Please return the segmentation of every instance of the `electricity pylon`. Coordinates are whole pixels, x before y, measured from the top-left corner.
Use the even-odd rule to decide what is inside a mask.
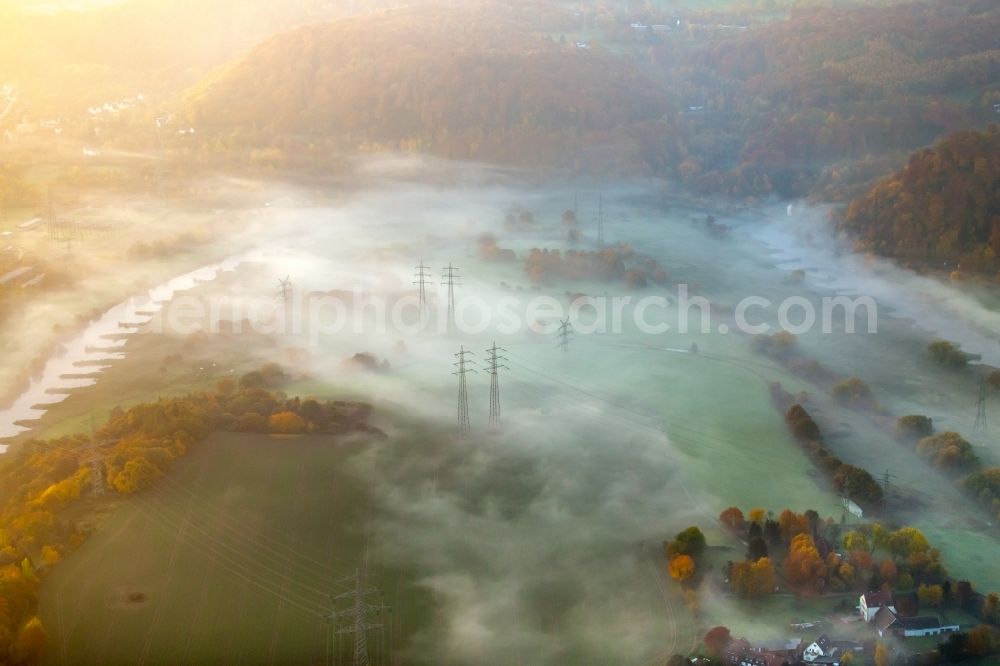
[[[599,194],[597,229],[597,240],[599,248],[603,248],[605,243],[604,226],[603,193]]]
[[[60,219],[56,212],[51,189],[49,187],[47,195],[46,218],[46,227],[49,238],[54,242],[60,243],[64,244],[67,254],[72,253],[72,247],[77,235],[77,228],[75,223],[70,221],[64,221]]]
[[[558,345],[562,350],[564,352],[568,352],[570,341],[570,335],[572,331],[570,321],[568,318],[560,322],[558,333]]]
[[[442,278],[447,285],[448,289],[447,300],[447,323],[449,327],[454,323],[455,311],[455,286],[461,286],[460,279],[459,268],[449,263],[448,267],[443,269]]]
[[[986,433],[988,429],[986,406],[987,394],[987,387],[985,379],[981,379],[979,388],[979,392],[977,402],[977,412],[974,430],[979,433]]]
[[[91,473],[91,480],[93,493],[99,496],[104,494],[105,489],[104,470],[102,462],[104,457],[99,450],[101,444],[98,440],[94,416],[90,416],[92,438],[90,443],[81,450],[81,454],[79,460],[80,466],[89,466]]]
[[[287,307],[291,301],[292,291],[292,284],[289,275],[284,278],[278,280],[277,298]]]
[[[500,428],[500,406],[499,369],[510,369],[501,362],[509,359],[499,355],[499,352],[506,352],[507,350],[497,347],[495,340],[492,347],[486,350],[488,356],[486,372],[491,375],[489,427],[494,428]]]
[[[391,609],[383,603],[381,590],[367,584],[364,568],[358,568],[353,576],[341,582],[351,584],[351,589],[338,595],[330,597],[334,605],[334,610],[327,618],[328,622],[333,622],[335,635],[351,635],[353,640],[353,653],[352,662],[353,666],[370,666],[368,642],[368,633],[373,630],[384,629],[384,621]]]
[[[414,284],[419,286],[419,299],[421,310],[426,310],[427,306],[426,286],[430,277],[429,268],[421,261],[414,271],[416,271],[414,275],[415,279]]]
[[[882,488],[883,492],[882,505],[882,510],[885,510],[887,504],[890,485],[890,479],[897,478],[896,475],[892,474],[889,469],[886,469],[882,477]]]
[[[477,372],[469,366],[475,363],[465,357],[473,355],[473,353],[465,350],[463,345],[455,356],[458,360],[454,363],[456,370],[453,374],[459,376],[458,411],[458,423],[460,432],[464,435],[471,433],[471,424],[469,414],[468,397],[466,375],[471,372]]]

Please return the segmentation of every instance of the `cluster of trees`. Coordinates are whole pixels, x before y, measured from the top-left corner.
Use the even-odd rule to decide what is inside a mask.
[[[936,657],[931,663],[938,664],[948,664],[970,660],[981,659],[988,656],[1000,654],[1000,630],[993,626],[983,624],[966,631],[958,632],[949,635],[948,639],[938,646]]]
[[[838,403],[855,408],[869,408],[875,405],[873,394],[870,387],[864,381],[857,377],[850,377],[838,383],[833,387],[832,392],[833,397]]]
[[[498,243],[498,239],[493,234],[485,233],[477,238],[478,254],[481,259],[488,262],[507,263],[513,262],[516,258],[514,251],[506,248],[501,248]]]
[[[939,604],[946,594],[951,594],[951,586],[938,551],[934,549],[924,534],[915,528],[905,526],[895,530],[891,530],[878,523],[862,525],[843,535],[842,542],[847,561],[855,570],[855,578],[864,589],[889,589],[903,591],[916,589],[919,597],[926,603]]]
[[[785,508],[777,517],[761,508],[751,509],[745,518],[738,507],[730,507],[720,514],[721,523],[738,534],[744,534],[748,544],[747,557],[743,562],[730,562],[727,571],[731,589],[742,597],[760,597],[775,591],[775,571],[771,561],[780,561],[780,572],[788,583],[802,594],[815,594],[827,589],[842,590],[855,587],[857,582],[854,566],[838,557],[831,544],[839,529],[831,520],[823,521],[816,511],[810,510],[800,514]]]
[[[957,432],[947,431],[922,438],[917,444],[916,451],[921,457],[926,459],[938,468],[950,472],[966,472],[980,467],[980,461],[973,451],[973,446]]]
[[[977,470],[964,479],[963,484],[964,489],[995,517],[1000,522],[1000,466]]]
[[[742,562],[728,562],[726,570],[730,590],[748,599],[773,593],[778,573],[801,594],[815,594],[832,591],[885,589],[909,594],[897,594],[895,599],[901,613],[917,614],[919,606],[962,608],[990,624],[1000,623],[1000,594],[977,594],[969,581],[954,581],[948,577],[939,553],[920,530],[907,526],[891,529],[877,523],[859,525],[846,532],[831,519],[822,520],[816,511],[810,510],[800,514],[785,508],[778,516],[762,508],[751,509],[745,514],[739,507],[731,506],[719,514],[720,525],[748,543],[746,557]],[[776,572],[771,562],[779,562],[781,568]]]
[[[731,590],[743,598],[756,598],[774,593],[776,583],[774,569],[771,559],[767,556],[762,556],[755,559],[749,558],[741,562],[733,562],[727,571]]]
[[[696,526],[691,526],[679,532],[673,540],[663,542],[664,552],[667,558],[669,571],[672,577],[680,582],[685,582],[689,580],[696,574],[698,562],[706,547],[706,540],[700,529]]]
[[[908,590],[916,587],[926,601],[939,603],[944,593],[940,586],[948,580],[938,553],[919,530],[907,526],[891,531],[878,524],[860,526],[838,538],[841,529],[831,520],[822,521],[817,512],[810,510],[800,514],[786,509],[776,519],[762,509],[751,510],[744,523],[742,511],[732,506],[720,514],[720,522],[740,534],[745,525],[748,547],[747,562],[731,565],[730,572],[742,576],[755,573],[749,565],[769,556],[774,557],[784,553],[780,569],[786,580],[802,593],[817,593],[828,590],[841,591],[849,589],[877,589],[884,585],[894,589]],[[745,596],[753,596],[756,589],[731,575],[729,580],[735,591]],[[838,554],[836,546],[839,539],[845,555]],[[880,553],[884,556],[880,562],[874,557]]]
[[[738,507],[731,507],[720,513],[720,522],[736,534],[745,534],[748,545],[746,556],[743,561],[727,563],[726,574],[731,590],[741,597],[754,598],[769,595],[775,591],[776,583],[774,569],[770,555],[770,550],[778,541],[778,524],[765,515],[764,509],[750,510],[749,521]]]
[[[835,578],[843,570],[852,571],[849,564],[839,564],[836,555],[832,553],[825,558],[821,554],[814,538],[809,534],[801,533],[793,537],[788,549],[788,554],[782,564],[782,569],[787,579],[800,591],[811,593],[817,593],[822,592],[830,580]]]
[[[781,331],[770,335],[764,334],[756,335],[752,340],[753,348],[760,353],[776,359],[786,359],[791,355],[795,353],[797,349],[797,340],[794,335],[786,331]]]
[[[710,656],[719,656],[732,641],[731,631],[726,626],[716,626],[709,630],[705,635],[703,641]],[[682,657],[682,663],[688,663]]]
[[[928,355],[934,362],[940,365],[953,368],[963,368],[967,366],[970,357],[965,353],[961,351],[958,345],[948,341],[940,340],[931,342],[928,346]]]
[[[898,436],[902,439],[915,442],[920,440],[933,434],[934,430],[933,419],[923,415],[907,415],[901,417],[897,420],[896,431]]]
[[[785,421],[790,431],[819,469],[827,475],[838,490],[859,503],[870,506],[877,505],[882,501],[883,491],[880,485],[868,471],[860,467],[846,463],[825,448],[819,426],[801,404],[795,404],[786,412]]]
[[[822,384],[833,384],[838,378],[837,374],[814,359],[808,358],[800,353],[797,339],[795,335],[786,331],[780,331],[773,334],[761,334],[753,337],[751,343],[754,350],[783,364],[793,373],[814,382]],[[796,271],[792,273],[793,277],[800,271]]]
[[[584,251],[570,250],[563,253],[558,250],[532,249],[525,260],[525,270],[528,277],[534,284],[550,284],[560,279],[571,280],[623,281],[628,287],[637,288],[646,287],[649,283],[664,284],[668,278],[667,272],[652,258],[637,254],[629,244],[618,244],[600,251]]]
[[[80,434],[49,441],[32,440],[13,446],[0,460],[0,486],[5,490],[0,505],[0,663],[35,663],[44,645],[44,629],[36,616],[40,579],[63,555],[79,546],[88,535],[87,518],[94,503],[112,501],[114,495],[104,494],[102,500],[88,491],[98,483],[125,497],[144,490],[169,471],[172,463],[214,430],[291,434],[308,432],[337,433],[356,431],[377,432],[367,423],[370,409],[366,404],[293,399],[264,388],[280,382],[284,372],[276,366],[266,366],[237,380],[221,380],[216,390],[115,409],[93,438]],[[88,462],[96,455],[99,461],[96,468],[104,478],[93,478],[94,468]]]
[[[691,526],[678,533],[673,540],[665,541],[663,545],[664,554],[667,561],[667,569],[670,576],[684,587],[684,595],[689,609],[693,613],[697,613],[699,609],[699,602],[697,593],[693,585],[697,578],[702,556],[706,547],[706,540],[700,529],[696,526]]]
[[[819,383],[832,384],[832,396],[839,404],[853,408],[881,409],[869,385],[857,377],[848,377],[840,380],[836,373],[823,366],[819,362],[805,358],[800,354],[797,339],[794,335],[786,331],[782,331],[772,334],[755,335],[751,343],[754,350],[780,362],[797,374],[808,378]]]
[[[965,271],[997,273],[1000,269],[1000,174],[1000,127],[992,125],[983,132],[962,131],[947,137],[933,147],[914,153],[904,168],[880,181],[865,195],[852,202],[840,221],[841,227],[857,239],[858,248],[907,261],[919,266],[948,267]],[[944,363],[964,365],[957,351],[942,345],[930,351]]]
[[[901,440],[914,446],[917,454],[941,470],[954,475],[965,475],[960,481],[962,488],[996,519],[1000,521],[1000,467],[983,467],[982,462],[974,452],[974,446],[958,433],[953,431],[935,433],[932,419],[923,415],[907,415],[898,419],[896,429],[897,435]]]
[[[35,664],[39,662],[46,644],[46,633],[39,618],[35,615],[40,581],[29,559],[25,558],[20,561],[0,565],[0,659],[4,663],[18,665]]]

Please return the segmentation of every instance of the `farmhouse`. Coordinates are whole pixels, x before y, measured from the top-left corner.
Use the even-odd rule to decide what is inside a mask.
[[[861,614],[862,619],[866,622],[872,622],[878,612],[883,608],[889,608],[894,614],[897,610],[893,604],[892,594],[888,591],[871,591],[861,595],[858,608]]]
[[[802,661],[811,664],[838,664],[845,654],[849,652],[856,655],[865,651],[863,645],[852,641],[830,639],[826,634],[822,635],[804,649],[802,655]]]
[[[790,666],[799,663],[797,655],[799,643],[798,639],[786,646],[786,649],[778,650],[770,650],[766,648],[754,648],[744,637],[731,642],[722,655],[722,661],[727,666]]]
[[[931,616],[909,617],[900,617],[888,608],[883,608],[877,613],[873,623],[880,636],[913,637],[936,635],[958,631],[960,625],[942,625],[937,617]]]

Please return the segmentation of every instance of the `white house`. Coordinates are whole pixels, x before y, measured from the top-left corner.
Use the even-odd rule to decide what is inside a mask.
[[[851,514],[860,519],[864,517],[863,509],[851,499],[844,497],[846,498],[842,498],[842,506]]]
[[[892,597],[891,592],[885,591],[871,591],[861,595],[858,608],[862,618],[866,622],[871,622],[881,608],[888,608],[895,614],[896,610],[892,602]]]
[[[827,656],[826,651],[829,641],[827,635],[823,634],[804,649],[802,657],[803,661],[811,663],[822,657]]]
[[[853,641],[837,640],[830,639],[826,634],[822,635],[804,649],[801,657],[803,662],[828,664],[838,662],[846,653],[850,652],[856,655],[864,651],[864,646]]]

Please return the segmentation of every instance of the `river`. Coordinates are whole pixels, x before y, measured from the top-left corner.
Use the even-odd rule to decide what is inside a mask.
[[[202,267],[178,276],[141,294],[130,297],[113,306],[79,332],[48,360],[40,373],[32,379],[29,385],[7,408],[0,412],[0,440],[16,437],[30,430],[29,423],[42,417],[48,408],[65,400],[71,390],[96,383],[98,376],[111,362],[124,358],[127,337],[152,320],[161,309],[179,293],[191,289],[200,283],[213,281],[223,272],[233,270],[243,262],[258,260],[263,253],[259,249]],[[0,453],[6,452],[8,445],[0,444]]]

